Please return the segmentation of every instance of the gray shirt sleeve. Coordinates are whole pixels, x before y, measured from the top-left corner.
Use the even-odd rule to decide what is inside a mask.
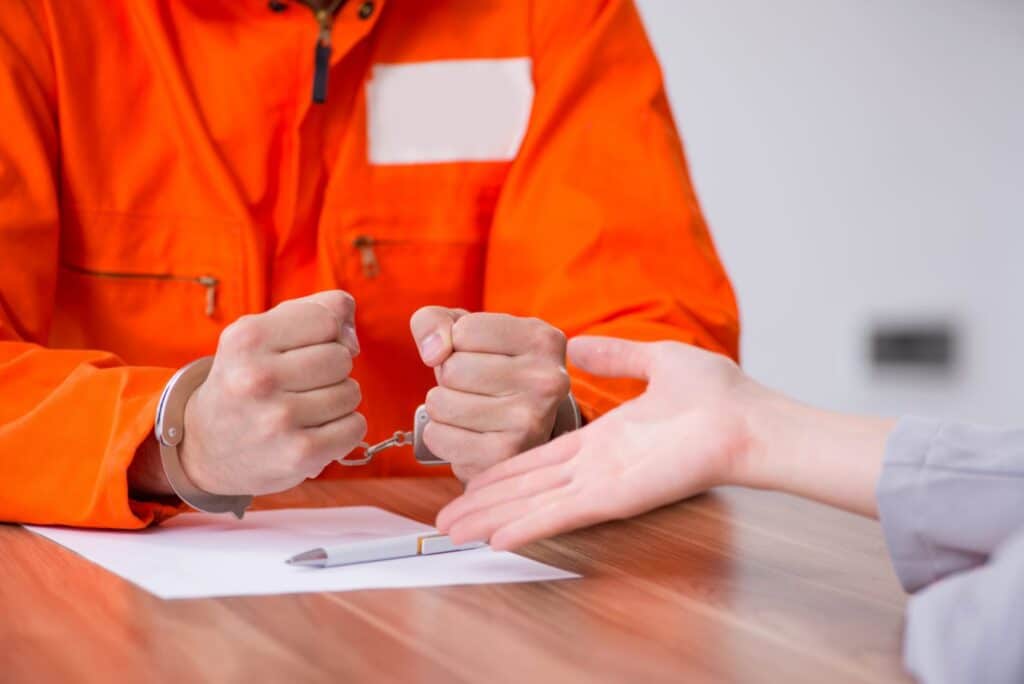
[[[908,670],[922,682],[929,684],[980,682],[987,684],[1018,684],[1024,680],[1024,551],[1024,529],[995,551],[987,565],[949,577],[920,591],[910,599],[904,637],[904,661]]]
[[[951,574],[979,566],[1018,530],[1024,528],[1024,430],[993,429],[912,418],[901,420],[889,438],[877,493],[879,512],[890,554],[903,587],[910,593]]]

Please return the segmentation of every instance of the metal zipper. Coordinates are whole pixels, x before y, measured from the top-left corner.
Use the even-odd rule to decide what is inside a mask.
[[[83,275],[102,278],[136,280],[151,280],[181,282],[199,284],[205,288],[205,316],[212,317],[216,309],[217,297],[217,290],[220,283],[219,279],[212,275],[184,276],[172,274],[132,273],[99,271],[76,266],[64,263],[64,268]]]
[[[367,235],[359,235],[354,238],[353,245],[360,253],[363,275],[370,280],[379,276],[380,266],[376,253],[375,246],[380,243],[374,237]]]
[[[319,27],[314,56],[314,74],[312,98],[314,103],[320,104],[326,103],[330,60],[332,50],[331,41],[331,35],[335,13],[345,4],[346,0],[332,0],[326,6],[319,0],[303,0],[303,4],[305,4],[312,10]]]
[[[415,244],[416,242],[425,243],[432,243],[451,246],[458,245],[469,245],[478,244],[474,240],[454,238],[448,239],[439,239],[414,241],[405,239],[380,239],[368,234],[361,234],[354,237],[351,244],[359,253],[364,277],[371,279],[376,278],[380,273],[380,263],[376,248],[380,246],[394,246]]]

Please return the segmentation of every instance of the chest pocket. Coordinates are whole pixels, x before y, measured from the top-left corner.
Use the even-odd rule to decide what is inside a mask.
[[[492,205],[479,207],[476,211],[447,212],[446,220],[426,215],[394,214],[387,216],[364,217],[351,223],[342,233],[342,247],[345,254],[345,282],[359,304],[360,326],[383,331],[396,327],[405,330],[411,312],[422,306],[437,305],[477,310],[482,309],[487,238],[494,212]]]
[[[214,352],[221,329],[245,312],[244,264],[240,222],[167,216],[147,216],[65,210],[61,236],[61,259],[50,344],[55,347],[101,349],[116,353],[129,364],[179,366],[199,356]]]

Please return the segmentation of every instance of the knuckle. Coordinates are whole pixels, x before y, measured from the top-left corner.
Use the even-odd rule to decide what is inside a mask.
[[[414,334],[418,332],[424,333],[435,325],[438,320],[443,318],[446,310],[442,307],[431,305],[421,307],[414,312],[410,319],[410,326]]]
[[[355,429],[356,437],[356,441],[360,441],[365,438],[368,431],[368,423],[364,415],[360,413],[356,413],[354,418],[356,425]]]
[[[536,392],[545,397],[556,398],[561,398],[567,395],[570,389],[570,380],[566,371],[561,367],[546,369],[536,375],[533,384]]]
[[[266,410],[263,422],[267,429],[273,434],[278,434],[290,431],[295,426],[295,411],[290,405],[283,403],[277,403]]]
[[[444,440],[443,431],[437,423],[431,422],[424,427],[423,434],[423,440],[428,449],[435,454],[442,457],[444,450]]]
[[[249,314],[241,317],[229,325],[222,331],[220,340],[223,347],[229,350],[237,352],[249,352],[257,349],[263,344],[263,336],[259,326],[257,316]]]
[[[339,450],[346,451],[350,448],[364,439],[368,431],[368,423],[365,417],[360,413],[353,413],[343,418],[343,429],[341,430]]]
[[[347,369],[345,371],[346,376],[351,371],[353,364],[353,358],[350,350],[345,346],[341,344],[332,345],[333,352],[336,356],[332,361],[340,367]]]
[[[439,305],[426,305],[417,310],[418,314],[434,318],[443,317],[448,317],[449,313],[449,309],[447,307]]]
[[[305,433],[299,433],[292,438],[289,449],[287,450],[289,463],[296,467],[303,467],[318,456],[318,445],[314,437]]]
[[[268,369],[252,364],[243,364],[236,367],[228,375],[229,390],[236,396],[250,398],[264,398],[273,392],[275,385],[274,377]]]
[[[534,337],[534,343],[538,349],[544,352],[560,358],[564,357],[567,345],[567,338],[563,331],[554,327],[540,319],[535,318],[531,320],[535,328]]]
[[[433,420],[441,420],[443,416],[445,407],[444,392],[442,388],[435,386],[428,391],[425,398],[425,404],[427,408],[427,412]]]
[[[537,413],[530,403],[520,403],[508,409],[506,414],[508,418],[510,431],[514,433],[521,433],[530,430],[535,423]]]
[[[321,291],[303,301],[308,304],[315,304],[321,311],[322,316],[331,320],[334,328],[337,328],[339,319],[347,319],[353,315],[355,308],[355,299],[348,293],[341,290]]]
[[[480,336],[480,331],[485,330],[492,325],[502,315],[482,312],[465,313],[452,323],[451,330],[453,347],[457,349],[461,347],[470,346],[474,340]]]
[[[322,340],[335,341],[340,340],[341,331],[341,327],[337,319],[328,312],[326,315],[321,317],[321,321],[317,324],[322,328],[318,331]]]
[[[567,370],[563,367],[559,367],[557,377],[557,396],[560,398],[565,398],[570,394],[572,387],[571,379]]]
[[[463,353],[456,352],[449,357],[440,367],[439,381],[443,384],[450,385],[458,382],[462,376],[466,358]]]
[[[471,320],[478,314],[469,314],[454,321],[451,326],[451,335],[453,347],[458,348],[465,345],[471,339]]]
[[[309,325],[314,327],[316,336],[321,339],[326,340],[337,339],[340,335],[340,329],[338,320],[332,312],[325,306],[315,306],[317,307],[309,309],[313,312],[309,321]]]
[[[358,403],[362,401],[362,392],[360,383],[355,378],[347,378],[342,385],[346,388],[346,391],[352,399]]]
[[[362,400],[361,388],[355,380],[349,379],[344,382],[340,387],[339,402],[339,408],[346,414],[352,413],[358,407]]]
[[[333,306],[338,310],[344,310],[355,306],[355,298],[348,292],[341,290],[330,290],[322,293],[321,296],[325,302]]]

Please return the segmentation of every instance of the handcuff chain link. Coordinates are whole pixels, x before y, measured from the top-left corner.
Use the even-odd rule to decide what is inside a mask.
[[[413,439],[413,432],[409,431],[396,431],[391,437],[373,445],[366,442],[360,442],[357,447],[363,449],[364,455],[360,458],[342,458],[337,461],[344,466],[360,466],[368,464],[372,461],[376,454],[390,448],[404,446],[412,443]]]

